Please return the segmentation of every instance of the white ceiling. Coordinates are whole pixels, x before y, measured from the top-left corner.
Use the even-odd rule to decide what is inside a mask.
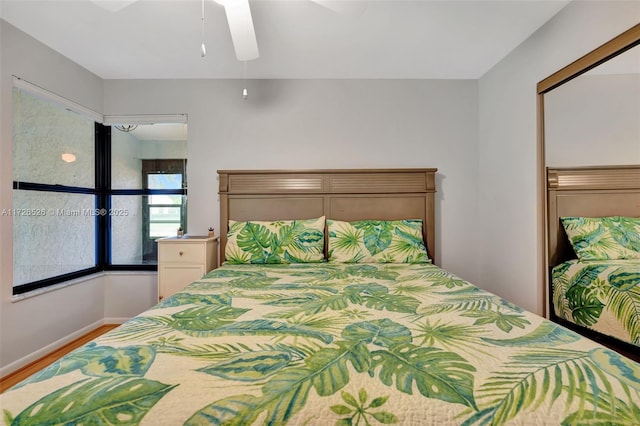
[[[201,0],[139,0],[115,12],[109,11],[89,0],[0,0],[0,17],[101,77],[107,79],[190,78],[275,78],[390,78],[477,79],[565,6],[569,0],[500,0],[442,1],[368,0],[364,12],[358,16],[341,15],[308,0],[249,0],[261,57],[245,64],[236,60],[223,7],[212,0],[205,0],[205,41],[208,56],[201,58]]]

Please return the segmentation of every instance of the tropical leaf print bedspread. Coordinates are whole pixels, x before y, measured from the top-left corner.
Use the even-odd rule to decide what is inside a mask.
[[[563,263],[555,267],[552,273],[553,291],[553,299],[556,315],[571,322],[617,338],[623,341],[640,346],[640,260],[580,261],[575,259]]]
[[[557,325],[525,311],[430,264],[329,264],[225,265],[118,328],[74,352],[0,396],[5,424],[99,424],[194,425],[219,424],[369,425],[382,424],[427,425],[554,424],[637,424],[640,420],[640,365]]]

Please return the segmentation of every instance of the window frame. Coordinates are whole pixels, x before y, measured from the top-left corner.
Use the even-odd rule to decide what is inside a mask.
[[[182,188],[178,189],[149,189],[145,180],[143,179],[143,188],[137,189],[108,189],[108,208],[111,208],[111,196],[140,196],[163,195],[176,195],[187,196],[187,184],[188,180],[186,163],[186,159],[181,161],[183,167],[181,171],[183,175],[182,182]],[[105,270],[115,270],[119,271],[126,270],[157,270],[157,264],[144,263],[140,264],[113,264],[111,258],[112,249],[111,242],[111,234],[106,236],[105,249],[109,256],[105,266]],[[148,220],[144,217],[147,213],[148,207],[148,202],[143,200],[143,222],[141,229],[143,236],[148,226]],[[111,183],[111,165],[110,161],[111,157],[110,140],[109,136],[109,164],[104,166],[108,169],[109,181]],[[181,215],[183,219],[184,226],[186,227],[186,201],[181,207]],[[111,217],[107,217],[109,231],[111,231]],[[143,177],[146,177],[147,170],[143,167],[141,171]],[[168,160],[172,162],[178,160]],[[156,160],[159,161],[168,161],[166,160]],[[109,134],[112,129],[109,128]]]
[[[112,189],[111,184],[111,125],[126,122],[139,124],[168,123],[187,123],[186,114],[154,116],[115,116],[107,117],[92,110],[13,75],[13,88],[20,90],[45,100],[57,106],[77,113],[94,121],[94,140],[95,188],[29,182],[13,180],[13,190],[38,191],[53,193],[60,193],[93,195],[95,199],[95,209],[108,212],[111,208],[111,197],[117,195],[187,195],[187,170],[185,165],[183,171],[183,188],[171,190],[137,189]],[[12,294],[16,296],[104,271],[157,271],[157,264],[119,264],[115,265],[111,263],[111,217],[107,214],[96,214],[95,219],[95,266],[18,285],[12,285]],[[185,203],[182,209],[187,209]]]
[[[142,185],[145,190],[152,191],[148,187],[148,176],[155,174],[181,174],[181,189],[187,189],[187,168],[186,159],[142,159]],[[180,219],[179,226],[186,230],[187,225],[187,219],[186,215],[187,211],[186,200],[183,199],[180,205],[169,205],[151,204],[149,196],[143,200],[143,206],[142,210],[143,214],[142,234],[143,238],[143,248],[149,244],[149,241],[153,239],[150,235],[150,228],[152,222],[150,218],[150,209],[153,207],[179,207],[180,211]],[[157,242],[150,252],[144,251],[143,256],[150,256],[157,260]],[[167,195],[186,195],[186,191],[183,194],[181,190],[165,190],[173,192]],[[152,196],[157,194],[148,194]]]
[[[22,181],[13,181],[13,190],[37,191],[51,193],[77,194],[92,195],[95,197],[95,209],[100,209],[105,208],[103,193],[104,182],[100,175],[101,163],[98,153],[101,150],[105,140],[104,133],[105,127],[99,123],[94,122],[94,142],[95,146],[94,157],[95,168],[94,173],[95,188],[50,184],[28,182]],[[96,215],[94,230],[96,236],[95,245],[95,264],[92,268],[87,268],[26,283],[12,286],[13,295],[18,295],[50,286],[74,279],[89,275],[94,274],[103,270],[105,255],[100,239],[101,230],[104,226],[104,216]]]
[[[161,195],[181,195],[186,197],[187,193],[187,185],[188,179],[186,166],[184,167],[183,186],[181,189],[152,189],[144,188],[147,185],[143,182],[143,188],[138,189],[113,189],[111,186],[111,161],[112,157],[111,140],[112,126],[105,125],[106,135],[103,148],[104,150],[101,154],[104,160],[102,166],[104,171],[103,174],[106,178],[104,194],[107,212],[112,207],[111,202],[111,196],[138,196]],[[103,266],[105,271],[157,271],[157,264],[146,263],[134,264],[114,264],[112,261],[112,233],[111,216],[104,216],[105,224],[104,233],[102,236],[102,244],[105,257]],[[147,122],[139,124],[152,124],[152,122]],[[140,229],[143,231],[144,227]]]

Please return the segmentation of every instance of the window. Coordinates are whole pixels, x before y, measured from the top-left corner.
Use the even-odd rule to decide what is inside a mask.
[[[1,213],[13,217],[14,295],[22,293],[100,271],[111,269],[156,269],[157,259],[156,239],[176,234],[178,226],[186,227],[186,124],[149,124],[127,127],[138,131],[122,132],[100,124],[103,117],[72,102],[15,78],[12,95],[13,109],[13,209]]]
[[[178,195],[149,195],[146,211],[148,219],[145,223],[146,227],[144,233],[147,238],[156,238],[171,235],[180,227],[184,227],[184,215],[185,211],[182,197]],[[154,168],[154,171],[146,171],[146,178],[147,188],[152,189],[179,189],[183,187],[183,173],[172,173],[163,168]]]
[[[149,125],[139,125],[132,129],[118,130],[115,125],[111,132],[111,208],[115,214],[108,217],[111,223],[110,266],[116,269],[126,268],[132,265],[157,265],[157,239],[168,236],[175,236],[179,227],[186,229],[186,192],[187,188],[186,169],[186,123],[164,123]]]
[[[13,124],[13,209],[1,213],[13,216],[14,292],[22,292],[47,285],[59,279],[67,279],[98,270],[99,259],[96,250],[96,238],[98,222],[95,212],[98,203],[95,168],[95,121],[14,86],[12,94],[14,120]]]
[[[143,225],[143,242],[145,246],[146,260],[157,261],[157,239],[165,236],[176,235],[178,228],[186,229],[186,199],[181,194],[161,194],[149,195],[145,200],[144,210],[146,215]],[[172,160],[143,160],[142,166],[143,178],[147,189],[154,190],[179,190],[186,187],[185,171],[186,161],[179,159]]]

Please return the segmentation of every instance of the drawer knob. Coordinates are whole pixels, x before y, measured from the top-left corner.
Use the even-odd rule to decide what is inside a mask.
[[[179,254],[181,256],[185,253],[182,251],[180,251]]]

